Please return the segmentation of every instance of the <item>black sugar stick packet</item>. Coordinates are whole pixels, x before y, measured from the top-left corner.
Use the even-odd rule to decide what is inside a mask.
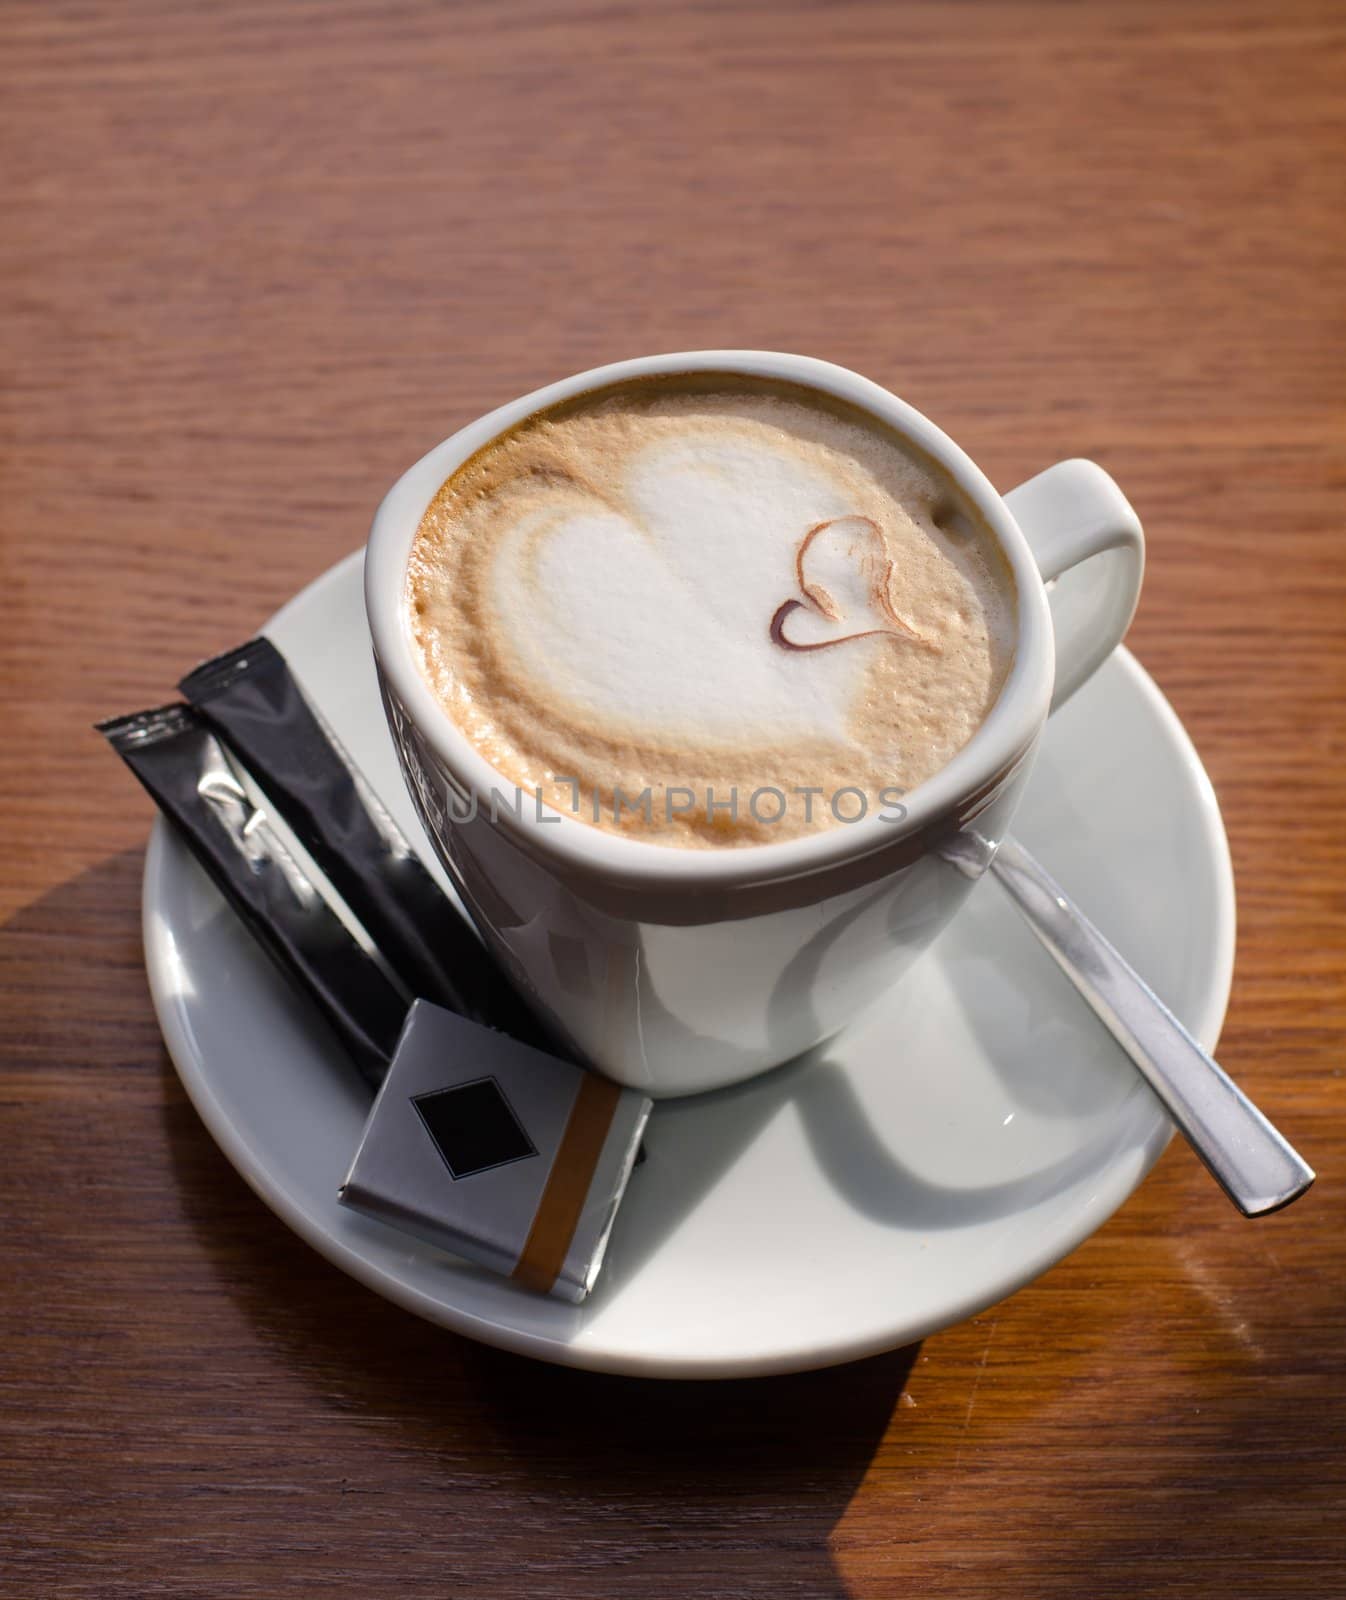
[[[280,650],[261,636],[202,664],[180,681],[179,690],[239,758],[366,931],[379,951],[415,994],[544,1049],[556,1051],[559,1042],[535,1014],[428,871],[340,742],[308,701]]]
[[[273,825],[246,773],[192,707],[172,704],[98,725],[241,918],[281,967],[318,1008],[377,1095],[338,1197],[344,1204],[512,1278],[524,1287],[574,1301],[585,1298],[597,1277],[617,1210],[636,1157],[651,1103],[645,1097],[419,997],[414,1001],[381,959],[363,946],[314,877]]]
[[[97,726],[172,823],[217,887],[268,952],[320,1009],[362,1075],[375,1088],[381,1083],[393,1054],[412,998],[356,940],[249,794],[240,774],[213,733],[189,706],[174,704],[104,721]]]

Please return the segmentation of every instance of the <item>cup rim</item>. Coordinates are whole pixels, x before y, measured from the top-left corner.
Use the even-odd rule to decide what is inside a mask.
[[[527,851],[569,876],[595,876],[608,882],[693,891],[724,890],[805,876],[858,860],[938,826],[972,796],[983,794],[1025,758],[1046,718],[1054,675],[1054,641],[1044,585],[1028,543],[1002,498],[967,454],[922,413],[870,380],[828,361],[780,352],[725,350],[670,353],[607,364],[542,387],[483,415],[430,450],[398,479],[375,512],[366,552],[363,588],[377,666],[421,737],[459,784],[479,797],[515,787],[476,749],[435,697],[416,664],[403,597],[411,546],[425,511],[445,480],[476,452],[530,415],[588,391],[640,377],[705,373],[742,374],[812,387],[864,410],[904,435],[941,467],[982,516],[1009,561],[1016,592],[1018,629],[1013,661],[997,700],[982,725],[946,764],[904,796],[905,818],[889,823],[876,815],[779,842],[697,850],[614,835],[545,804],[502,807],[490,822]]]

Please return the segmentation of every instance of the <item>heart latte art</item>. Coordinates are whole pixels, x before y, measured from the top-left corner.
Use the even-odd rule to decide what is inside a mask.
[[[956,493],[882,425],[808,390],[728,378],[625,384],[537,416],[480,451],[445,483],[421,521],[410,563],[405,603],[422,671],[445,709],[505,782],[598,826],[681,847],[769,843],[877,810],[939,769],[971,736],[989,711],[1007,670],[1015,626],[1012,580],[995,543],[959,511]]]

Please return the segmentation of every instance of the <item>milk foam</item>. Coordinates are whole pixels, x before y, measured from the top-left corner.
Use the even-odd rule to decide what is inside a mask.
[[[583,818],[594,821],[589,795],[601,795],[597,823],[674,845],[766,842],[837,823],[827,799],[837,788],[908,789],[945,763],[983,720],[1006,672],[1014,631],[1013,585],[990,541],[947,533],[936,521],[952,502],[951,491],[886,431],[795,399],[799,391],[740,389],[729,380],[713,395],[647,383],[525,424],[478,455],[446,483],[421,522],[411,559],[406,597],[423,672],[448,711],[505,779],[570,810],[577,785]],[[738,815],[700,804],[669,821],[663,793],[674,786],[724,801],[736,789]],[[780,822],[753,820],[748,796],[768,786],[791,796]],[[649,816],[612,807],[615,787],[629,798],[651,789]],[[807,804],[792,793],[808,785],[825,793]]]

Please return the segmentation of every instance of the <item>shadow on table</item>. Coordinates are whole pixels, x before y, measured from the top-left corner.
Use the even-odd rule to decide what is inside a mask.
[[[919,1345],[821,1372],[763,1379],[689,1382],[617,1377],[556,1367],[479,1345],[422,1321],[378,1298],[313,1253],[254,1198],[220,1154],[183,1095],[165,1055],[163,1121],[183,1209],[217,1275],[268,1344],[327,1401],[346,1413],[356,1410],[404,1444],[437,1457],[447,1477],[492,1483],[498,1508],[502,1488],[519,1511],[514,1532],[502,1532],[502,1558],[512,1541],[549,1561],[578,1571],[601,1561],[635,1562],[643,1549],[686,1576],[689,1593],[725,1584],[727,1572],[768,1548],[789,1562],[792,1592],[825,1598],[847,1594],[826,1545],[885,1436]]]

